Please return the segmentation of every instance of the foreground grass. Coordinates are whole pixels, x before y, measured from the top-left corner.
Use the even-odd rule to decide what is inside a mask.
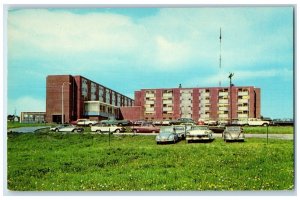
[[[74,134],[48,133],[36,133],[34,134],[23,134],[15,135],[11,133],[8,137],[8,189],[15,191],[137,191],[185,191],[224,190],[290,190],[294,188],[294,164],[293,141],[271,140],[266,145],[264,140],[256,139],[248,139],[243,143],[224,143],[220,138],[211,143],[199,143],[187,144],[183,141],[176,144],[162,145],[156,145],[155,141],[153,136],[112,136],[109,147],[108,135]]]
[[[259,126],[244,126],[243,129],[245,133],[254,134],[267,134],[267,130],[269,134],[293,134],[294,132],[294,127],[292,126],[271,126],[267,127]]]

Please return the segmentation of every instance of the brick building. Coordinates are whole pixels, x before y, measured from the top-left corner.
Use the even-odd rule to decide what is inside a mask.
[[[235,119],[260,118],[260,88],[254,88],[253,86],[239,87],[233,86],[231,89],[232,93],[230,94],[230,87],[220,87],[198,88],[187,88],[153,89],[144,89],[135,92],[135,102],[133,107],[121,108],[122,115],[125,119],[134,120],[144,119],[147,120],[166,120],[182,118],[191,118],[196,121],[200,119],[209,120],[228,121],[230,118]],[[231,114],[231,109],[232,111],[232,117]]]
[[[69,122],[81,118],[87,118],[101,120],[112,116],[116,118],[122,118],[120,111],[120,106],[132,106],[134,100],[115,91],[81,76],[61,75],[51,75],[47,77],[46,84],[46,122],[56,122],[60,123],[62,120],[62,112],[64,117],[64,122]]]

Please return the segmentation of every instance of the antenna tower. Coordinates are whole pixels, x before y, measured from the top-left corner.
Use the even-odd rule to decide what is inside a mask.
[[[220,28],[220,33],[219,37],[220,43],[220,48],[219,63],[219,74],[221,74],[221,42],[222,38],[221,33],[221,26]],[[219,87],[221,87],[221,76],[219,82]]]

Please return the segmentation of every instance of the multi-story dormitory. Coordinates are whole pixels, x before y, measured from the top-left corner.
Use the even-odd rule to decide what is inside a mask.
[[[64,122],[72,121],[81,118],[87,118],[97,120],[101,120],[110,117],[114,117],[118,119],[139,120],[146,120],[150,121],[163,120],[171,120],[181,118],[191,118],[196,121],[200,119],[206,120],[227,121],[231,119],[261,118],[260,88],[256,88],[252,86],[212,87],[182,88],[141,89],[140,91],[135,91],[134,100],[124,95],[81,76],[61,75],[52,75],[47,77],[46,108],[46,122],[62,122],[62,112],[64,116]]]

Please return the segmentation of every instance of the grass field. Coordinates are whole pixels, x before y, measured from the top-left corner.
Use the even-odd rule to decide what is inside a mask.
[[[294,190],[294,141],[276,140],[270,140],[266,145],[265,140],[248,138],[245,143],[225,143],[222,139],[217,139],[211,143],[197,143],[187,144],[183,141],[176,144],[156,145],[154,136],[116,136],[112,135],[110,145],[108,135],[46,133],[29,134],[8,134],[8,189],[15,191],[198,191],[245,190],[249,191],[264,190]]]
[[[269,134],[293,134],[294,130],[294,127],[292,126],[271,126],[267,127],[257,126],[244,126],[243,129],[245,133],[262,134],[267,134],[267,130]]]

